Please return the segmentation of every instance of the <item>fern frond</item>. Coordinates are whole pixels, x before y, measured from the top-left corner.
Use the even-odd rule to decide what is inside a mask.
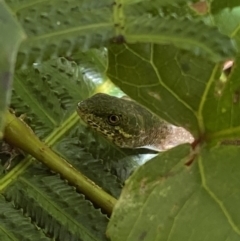
[[[37,226],[41,228],[45,234],[59,240],[106,240],[103,235],[108,221],[107,217],[100,212],[99,209],[95,209],[91,203],[85,199],[84,195],[76,193],[75,189],[62,180],[56,175],[51,175],[43,169],[32,167],[13,185],[7,189],[5,195],[7,199],[12,201],[17,208],[23,209],[25,215],[31,218],[35,222]]]
[[[30,218],[23,215],[22,211],[20,209],[16,209],[12,203],[6,201],[4,197],[0,194],[0,217],[1,221],[0,228],[0,240],[9,241],[15,240],[34,241],[50,241],[51,239],[45,235],[43,231],[38,229],[33,223],[32,223]]]

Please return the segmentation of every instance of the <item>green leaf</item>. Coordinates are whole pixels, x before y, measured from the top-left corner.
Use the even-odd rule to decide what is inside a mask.
[[[196,136],[200,136],[204,131],[204,124],[202,118],[202,104],[209,89],[209,85],[220,76],[217,65],[204,58],[197,57],[188,52],[180,50],[168,45],[139,44],[133,45],[112,45],[109,51],[109,64],[107,73],[111,80],[132,98],[135,99],[166,120],[176,125],[182,126],[191,131]]]
[[[0,43],[1,54],[0,63],[0,139],[3,137],[2,130],[4,126],[4,119],[3,117],[7,107],[9,105],[11,94],[12,81],[17,52],[20,43],[25,37],[24,33],[20,26],[9,10],[4,1],[0,0],[0,30],[1,34]]]
[[[223,241],[227,240],[236,241],[240,239],[240,221],[238,209],[239,198],[238,177],[240,166],[238,161],[240,153],[239,147],[227,147],[223,146],[212,149],[205,147],[197,155],[197,157],[190,166],[185,166],[184,163],[193,157],[187,145],[177,147],[167,152],[161,154],[141,167],[131,176],[123,190],[122,194],[119,201],[114,210],[107,232],[112,241],[129,240],[133,241],[142,240],[148,241],[157,240],[167,240],[172,241],[183,240],[210,241],[214,240]]]
[[[235,44],[229,37],[225,36],[208,20],[209,15],[200,17],[199,15],[193,13],[189,2],[183,1],[181,6],[173,5],[171,0],[163,7],[166,1],[159,0],[153,1],[143,0],[141,1],[134,1],[126,2],[123,6],[119,5],[117,10],[114,12],[114,16],[116,27],[116,33],[124,38],[127,43],[145,43],[168,44],[170,43],[182,49],[190,50],[197,55],[206,56],[216,62],[235,56]],[[115,42],[122,42],[122,38],[117,38]]]
[[[212,17],[215,23],[219,28],[221,32],[227,35],[236,40],[237,45],[239,50],[240,46],[240,32],[239,28],[240,22],[240,10],[239,1],[237,0],[229,0],[226,5],[225,1],[217,1],[213,1],[211,7],[211,11]]]
[[[100,1],[91,0],[91,1],[80,0],[64,1],[55,0],[47,1],[36,1],[26,0],[21,2],[8,0],[7,2],[11,8],[26,32],[28,37],[26,41],[21,46],[19,52],[17,66],[26,66],[35,62],[40,62],[47,59],[60,56],[70,56],[74,53],[89,49],[91,47],[99,47],[105,45],[114,35],[114,27],[112,23],[112,15],[111,6],[112,2],[108,0]]]
[[[138,6],[151,7],[149,6],[153,7],[153,5],[156,9],[157,7],[160,8],[167,5],[169,6],[174,5],[172,6],[176,5],[175,6],[181,3],[181,4],[191,2],[188,0],[160,0],[162,1],[156,0],[152,0],[154,1],[148,0],[143,1],[141,0],[130,0],[125,2],[126,5],[135,4]]]
[[[90,202],[86,200],[84,195],[73,192],[73,188],[65,184],[64,181],[59,178],[55,175],[50,176],[46,174],[47,170],[43,167],[36,167],[29,168],[27,172],[15,183],[9,187],[5,194],[7,200],[13,202],[16,208],[22,208],[25,215],[35,220],[35,223],[45,231],[56,239],[69,240],[73,239],[90,241],[95,240],[106,240],[104,232],[109,219],[98,210],[96,210]],[[63,225],[68,222],[67,226]],[[94,221],[96,225],[93,225]]]
[[[180,48],[190,50],[198,55],[207,56],[215,61],[226,59],[235,55],[235,48],[233,43],[230,38],[220,33],[216,27],[211,27],[200,21],[195,21],[185,9],[187,7],[187,1],[181,0],[161,1],[163,0],[147,1],[144,0],[140,1],[118,2],[114,3],[108,0],[100,1],[94,0],[88,1],[84,0],[78,1],[77,0],[67,1],[52,0],[47,2],[43,1],[33,2],[29,0],[22,2],[8,0],[7,2],[18,19],[20,23],[26,32],[28,37],[22,44],[19,52],[17,66],[20,67],[25,67],[35,62],[40,62],[51,58],[63,56],[70,56],[78,52],[88,50],[89,48],[107,46],[111,40],[121,42],[124,38],[128,43],[153,42],[159,44],[164,44],[171,43]],[[182,15],[178,15],[182,6],[184,8]],[[178,7],[177,3],[181,3],[183,5]]]
[[[236,52],[234,44],[228,37],[221,34],[216,27],[210,27],[202,22],[190,19],[191,18],[169,17],[155,17],[150,19],[148,15],[146,16],[144,15],[138,18],[130,18],[126,21],[125,32],[124,37],[128,43],[140,43],[138,42],[150,43],[151,42],[159,44],[168,44],[170,43],[182,49],[191,50],[194,54],[208,57],[210,59],[215,62],[217,62],[234,56]]]
[[[94,93],[95,89],[102,82],[98,83],[98,79],[103,78],[103,75],[96,70],[93,63],[88,63],[86,58],[83,76],[83,72],[75,62],[66,60],[65,58],[59,58],[59,59],[46,62],[42,64],[36,64],[27,70],[18,70],[15,75],[14,88],[12,100],[12,107],[19,113],[28,113],[26,119],[31,125],[36,134],[42,137],[51,132],[52,130],[60,125],[69,118],[72,113],[75,112],[76,106],[79,101],[86,98]],[[92,78],[93,82],[88,84],[89,78]]]
[[[0,232],[0,239],[6,241],[30,240],[47,241],[51,240],[42,232],[43,231],[38,230],[36,226],[30,222],[29,223],[29,218],[22,215],[22,211],[18,209],[14,209],[12,203],[6,202],[5,198],[1,195],[0,198],[0,215],[1,219]],[[16,228],[15,224],[19,224],[18,228]],[[21,232],[18,231],[21,230]]]
[[[232,138],[240,136],[240,114],[239,110],[240,92],[240,73],[237,67],[240,63],[240,56],[238,56],[235,61],[234,66],[231,73],[229,77],[225,82],[220,80],[212,82],[205,100],[203,104],[203,117],[205,125],[208,138],[215,139],[215,138],[220,139]]]

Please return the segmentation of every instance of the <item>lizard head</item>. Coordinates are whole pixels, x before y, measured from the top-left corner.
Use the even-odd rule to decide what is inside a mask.
[[[168,149],[180,144],[189,142],[190,143],[194,141],[193,136],[183,128],[174,126],[164,121],[133,100],[111,96],[101,93],[99,93],[87,99],[78,103],[77,111],[82,120],[94,129],[103,135],[118,146],[124,148],[138,148],[143,147],[160,151]]]
[[[77,111],[82,120],[86,123],[92,128],[99,132],[103,135],[108,139],[120,147],[127,148],[131,148],[138,147],[138,143],[141,143],[145,137],[145,120],[149,117],[151,120],[151,113],[141,106],[134,101],[107,95],[108,94],[98,93],[91,97],[78,103]]]

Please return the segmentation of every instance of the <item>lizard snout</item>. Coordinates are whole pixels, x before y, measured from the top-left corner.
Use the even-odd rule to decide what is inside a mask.
[[[82,101],[78,103],[77,106],[77,111],[81,113],[85,113],[88,109],[87,105],[85,101]]]

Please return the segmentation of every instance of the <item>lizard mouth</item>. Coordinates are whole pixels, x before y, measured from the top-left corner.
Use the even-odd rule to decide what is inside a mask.
[[[83,117],[83,113],[78,107],[76,110],[79,116],[82,117]]]
[[[81,119],[91,127],[91,128],[96,129],[101,132],[100,127],[96,122],[94,122],[92,117],[94,117],[90,114],[87,114],[86,111],[85,112],[83,107],[82,109],[81,102],[79,102],[76,110]]]

